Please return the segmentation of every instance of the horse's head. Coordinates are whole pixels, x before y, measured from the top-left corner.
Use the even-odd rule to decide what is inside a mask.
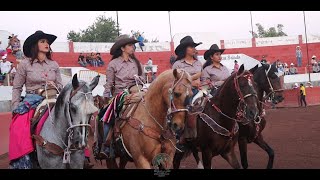
[[[175,133],[184,129],[185,121],[188,111],[188,106],[190,105],[192,96],[193,95],[191,87],[191,83],[193,79],[191,77],[186,71],[177,69],[175,69],[171,72],[173,72],[174,80],[173,82],[167,81],[167,84],[163,90],[162,93],[163,98],[168,107],[167,116],[167,124]]]
[[[257,70],[257,66],[249,71],[245,70],[243,65],[242,64],[237,74],[233,75],[234,76],[233,80],[234,84],[233,88],[234,88],[236,93],[234,95],[237,100],[240,101],[238,106],[237,113],[237,119],[241,119],[241,117],[247,120],[248,121],[252,121],[256,120],[259,114],[258,104],[259,104],[256,91],[255,88],[255,83],[253,79],[253,73]]]
[[[276,66],[276,62],[271,65],[267,64],[262,64],[262,65],[255,74],[254,78],[259,88],[266,92],[267,97],[270,96],[274,104],[275,103],[276,104],[282,101],[283,101],[284,98],[282,92],[283,94],[283,91],[281,87],[280,76],[279,78],[278,70]]]
[[[99,81],[99,76],[97,76],[92,80],[90,84],[83,81],[78,82],[77,74],[74,74],[72,81],[72,90],[70,91],[70,95],[68,99],[67,111],[66,113],[68,118],[69,124],[67,131],[71,137],[72,144],[75,148],[82,149],[87,146],[88,127],[90,126],[88,122],[91,116],[94,112],[98,111],[97,107],[94,104],[92,93],[93,90],[97,85]]]

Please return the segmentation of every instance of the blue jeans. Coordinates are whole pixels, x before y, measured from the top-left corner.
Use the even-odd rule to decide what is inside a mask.
[[[297,61],[298,67],[301,67],[302,65],[302,57],[297,57]]]

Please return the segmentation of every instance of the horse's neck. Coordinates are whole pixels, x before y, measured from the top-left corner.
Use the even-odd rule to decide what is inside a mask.
[[[163,126],[165,125],[164,121],[166,118],[166,116],[168,108],[165,104],[162,98],[162,94],[161,90],[153,88],[152,88],[148,90],[144,97],[145,102],[141,102],[140,105],[143,106],[142,103],[146,103],[145,104],[146,107],[143,107],[143,111],[145,112],[145,117],[149,117],[144,119],[149,119],[151,118],[147,111],[149,111],[149,112],[158,122],[160,124]]]
[[[66,132],[66,131],[68,127],[68,122],[66,118],[65,116],[64,118],[64,111],[56,112],[57,111],[55,107],[50,111],[51,116],[48,116],[48,118],[45,123],[42,129],[40,134],[47,140],[60,146],[60,147],[64,147],[64,146],[62,142],[63,140],[65,143],[67,133]]]
[[[237,93],[232,91],[232,92],[228,90],[230,88],[226,87],[225,86],[225,90],[220,91],[220,92],[213,101],[214,104],[226,115],[232,118],[235,118],[236,116],[237,109],[238,105],[238,100],[230,98],[231,97],[232,97]],[[220,125],[230,130],[233,128],[236,122],[233,120],[219,113],[219,118],[215,119]],[[215,109],[214,112],[216,112],[218,113]],[[215,107],[211,107],[209,108],[213,108]]]

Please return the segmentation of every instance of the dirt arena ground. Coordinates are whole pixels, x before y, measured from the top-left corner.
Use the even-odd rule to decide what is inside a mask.
[[[313,107],[301,108],[289,108],[271,109],[267,111],[267,126],[263,132],[264,138],[275,151],[274,169],[279,169],[298,168],[319,169],[320,167],[320,106],[311,106]],[[252,143],[248,145],[248,156],[249,168],[254,169],[262,169],[266,167],[268,159],[268,157],[266,153],[256,145]],[[231,169],[230,165],[225,160],[218,156],[213,158],[213,168],[222,169]],[[192,169],[197,167],[194,158],[191,156],[181,162],[181,169]],[[7,156],[2,156],[0,159],[0,168],[6,169],[8,166],[8,160]],[[96,163],[91,157],[92,162],[95,164],[94,169],[106,169],[105,162],[101,167],[100,162]],[[133,163],[129,163],[126,168],[130,169],[134,169],[135,167]],[[236,148],[239,162],[240,160],[238,148]]]

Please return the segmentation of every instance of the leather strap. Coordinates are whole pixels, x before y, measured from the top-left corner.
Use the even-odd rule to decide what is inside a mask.
[[[64,152],[64,150],[59,146],[53,143],[49,142],[45,140],[44,139],[42,136],[38,135],[34,135],[32,136],[36,143],[37,144],[42,147],[43,147],[53,154],[56,155],[60,155],[62,156]]]
[[[129,125],[135,129],[143,133],[147,136],[156,140],[160,141],[161,133],[157,131],[150,127],[143,124],[138,120],[132,117],[130,117],[127,122],[128,122]]]

